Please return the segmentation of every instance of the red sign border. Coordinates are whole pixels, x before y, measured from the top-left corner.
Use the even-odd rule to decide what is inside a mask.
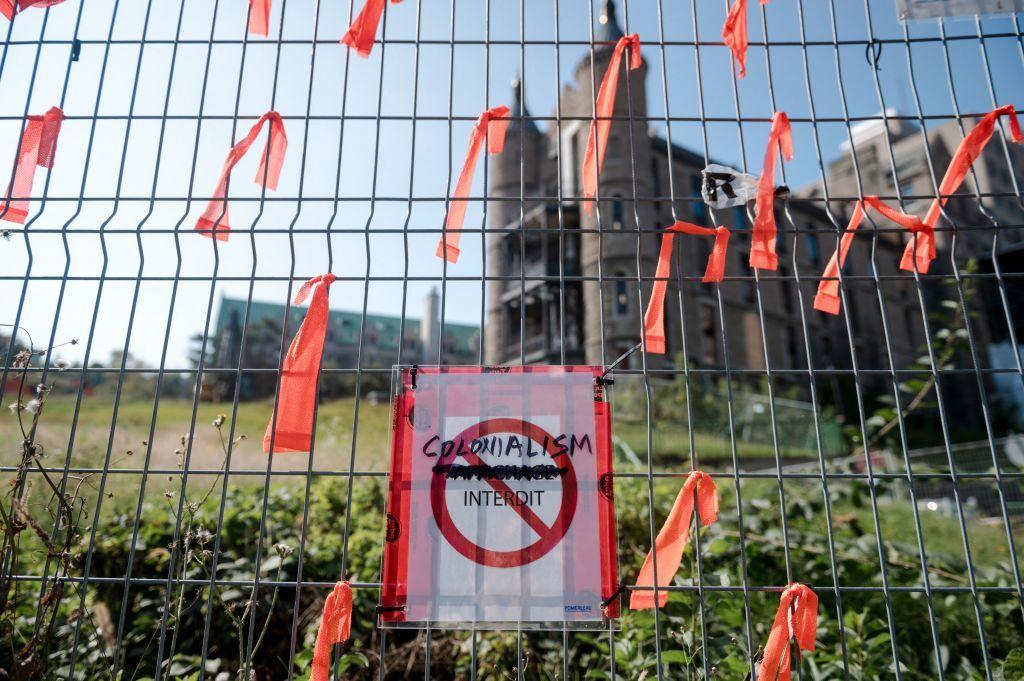
[[[415,400],[412,368],[404,367],[400,372],[401,386],[393,401],[392,429],[385,537],[382,567],[381,607],[380,621],[390,623],[406,622],[405,607],[408,599],[409,529],[413,423]],[[606,400],[604,387],[596,380],[604,374],[604,368],[595,366],[545,366],[495,367],[461,366],[446,367],[430,366],[415,369],[420,373],[480,374],[485,373],[588,373],[594,376],[594,407],[597,477],[598,481],[613,480],[610,406]],[[597,493],[601,565],[601,598],[606,602],[618,591],[617,546],[613,485],[609,484],[606,491],[599,486]],[[602,612],[608,620],[618,618],[620,613],[618,599],[614,599]]]

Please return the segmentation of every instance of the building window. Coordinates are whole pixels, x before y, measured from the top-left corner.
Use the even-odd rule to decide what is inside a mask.
[[[623,228],[624,214],[624,208],[623,203],[620,197],[614,196],[612,198],[612,225],[613,229],[620,230]]]
[[[735,206],[734,211],[735,229],[740,230],[746,229],[746,211],[745,206]]]
[[[629,298],[625,272],[617,271],[614,275],[616,279],[614,286],[615,296],[614,294],[613,308],[616,316],[621,317],[626,317],[629,313]]]
[[[691,176],[691,187],[696,199],[693,203],[693,213],[694,221],[698,224],[705,223],[707,216],[707,208],[703,200],[701,192],[702,186],[702,176],[698,175]]]
[[[821,257],[819,244],[817,234],[809,231],[806,239],[808,254],[814,266],[819,267],[821,263]]]
[[[701,345],[701,355],[702,363],[706,366],[714,365],[717,361],[714,310],[713,306],[705,304],[700,306],[699,311],[699,323],[702,340]]]

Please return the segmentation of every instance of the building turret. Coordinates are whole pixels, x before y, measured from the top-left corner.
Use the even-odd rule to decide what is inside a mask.
[[[512,84],[512,101],[509,115],[510,119],[503,152],[491,158],[489,195],[504,199],[490,202],[488,210],[488,228],[498,230],[518,224],[521,216],[528,213],[538,205],[536,201],[529,201],[528,197],[541,195],[542,166],[546,159],[543,135],[531,117],[524,100],[522,82],[517,78]],[[516,339],[508,338],[513,310],[502,302],[509,282],[493,279],[487,282],[488,320],[485,331],[486,363],[498,363],[504,361],[511,351],[510,346],[518,337],[518,319],[515,320]],[[487,236],[487,272],[489,277],[505,277],[519,273],[517,256],[521,252],[517,234],[509,232],[496,232]],[[520,197],[527,197],[522,203]]]
[[[635,283],[637,275],[637,215],[642,228],[651,229],[655,220],[654,202],[644,199],[654,195],[650,138],[648,132],[645,78],[646,61],[636,70],[628,70],[628,56],[624,55],[621,64],[613,117],[627,119],[613,121],[606,146],[598,187],[600,202],[596,210],[588,214],[582,201],[580,222],[583,229],[600,229],[604,234],[585,233],[581,240],[581,266],[584,277],[593,279],[584,284],[584,307],[590,310],[600,309],[601,293],[597,279],[599,259],[605,280],[617,277],[632,279],[634,283],[607,282],[604,294],[604,324],[602,329],[601,315],[588,313],[584,330],[587,362],[598,364],[610,361],[623,351],[639,341],[643,311],[639,307]],[[593,116],[596,93],[606,72],[616,43],[624,34],[618,22],[614,0],[604,0],[599,29],[595,32],[593,58],[586,54],[576,69],[575,87],[567,88],[562,100],[567,115],[584,118]],[[581,167],[588,141],[589,121],[580,121],[578,126],[563,131],[564,148],[572,151],[575,195],[582,195]],[[653,273],[657,255],[657,239],[651,235],[641,240],[643,275],[648,276]],[[600,356],[602,331],[606,342],[606,357]],[[634,203],[633,196],[642,198]]]

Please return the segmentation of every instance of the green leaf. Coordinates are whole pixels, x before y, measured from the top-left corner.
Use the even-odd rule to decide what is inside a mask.
[[[664,664],[687,664],[690,660],[690,656],[685,651],[679,650],[669,650],[661,652],[661,659]]]
[[[1011,650],[1007,657],[1003,662],[1001,668],[1002,678],[1006,681],[1012,681],[1024,679],[1024,648],[1016,648]]]

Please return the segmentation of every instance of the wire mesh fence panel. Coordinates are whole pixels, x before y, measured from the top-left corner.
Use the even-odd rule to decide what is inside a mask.
[[[1,443],[0,668],[11,678],[309,679],[322,608],[337,580],[354,588],[352,639],[333,648],[331,677],[397,679],[758,678],[782,591],[795,582],[810,586],[819,599],[814,650],[792,656],[800,678],[1024,679],[1024,358],[1018,338],[1024,327],[1024,155],[1011,106],[1024,107],[1024,27],[1017,3],[904,0],[558,0],[254,1],[18,0],[0,18],[0,158],[11,170],[0,214]],[[394,366],[427,365],[609,365],[619,575],[623,605],[687,474],[700,469],[717,481],[719,520],[692,532],[664,608],[624,611],[602,631],[379,629]],[[278,397],[298,328],[310,320],[303,283],[332,273],[310,442],[268,454],[264,445],[289,406]],[[365,56],[340,41],[361,11],[383,13],[372,45],[347,37]],[[729,12],[750,31],[744,64],[722,39]],[[792,159],[786,152],[781,111],[791,127]],[[600,171],[584,172],[596,142]],[[671,232],[683,221],[707,229]]]

